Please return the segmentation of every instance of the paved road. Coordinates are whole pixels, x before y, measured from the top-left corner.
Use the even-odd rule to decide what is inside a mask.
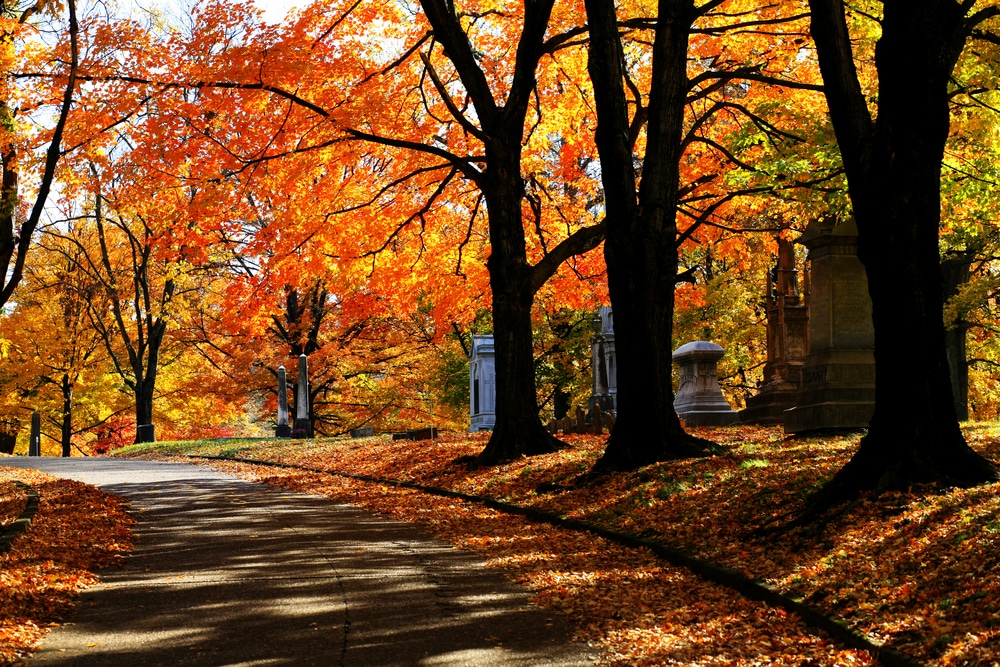
[[[79,611],[68,623],[54,629],[28,664],[33,666],[216,666],[267,667],[283,665],[312,666],[578,666],[593,664],[595,656],[587,647],[567,642],[568,631],[558,617],[527,604],[527,592],[489,572],[472,556],[426,537],[418,529],[318,497],[274,489],[192,465],[108,459],[17,458],[0,460],[0,464],[35,468],[97,486],[130,499],[131,511],[138,521],[136,550],[123,567],[102,572],[103,583],[85,593]]]

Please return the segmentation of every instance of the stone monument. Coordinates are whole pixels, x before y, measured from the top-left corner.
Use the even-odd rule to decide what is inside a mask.
[[[808,250],[810,282],[809,315],[809,350],[802,368],[802,382],[793,408],[785,411],[784,430],[789,433],[834,428],[862,428],[868,425],[874,409],[875,388],[874,335],[866,272],[857,257],[857,226],[851,221],[815,220],[809,224],[799,240]]]
[[[694,341],[679,347],[672,355],[673,362],[679,366],[679,380],[674,402],[675,410],[688,426],[712,426],[731,425],[738,421],[740,414],[733,410],[723,395],[718,381],[717,362],[726,354],[721,346],[705,341]]]
[[[137,426],[137,442],[142,443],[152,443],[156,441],[155,430],[155,424],[144,424]]]
[[[295,405],[296,411],[293,432],[300,437],[312,437],[312,422],[310,418],[310,395],[308,375],[307,358],[306,354],[301,354],[298,361],[298,381]]]
[[[474,335],[469,359],[470,367],[470,425],[469,432],[487,431],[494,429],[496,422],[496,406],[495,357],[494,339],[492,335]]]
[[[779,238],[777,263],[768,275],[766,315],[767,319],[767,360],[763,369],[763,382],[755,395],[748,398],[745,409],[740,411],[740,421],[744,423],[783,424],[785,410],[794,406],[801,383],[802,372],[809,345],[808,273],[804,272],[803,288],[800,293],[793,243]]]
[[[41,432],[40,426],[41,424],[39,411],[32,412],[30,436],[29,437],[29,448],[28,455],[35,457],[41,456],[40,440]]]
[[[288,403],[286,370],[284,366],[280,366],[278,370],[278,407],[277,424],[275,436],[281,438],[286,438],[291,436],[291,429],[289,425],[289,418]]]
[[[613,324],[611,325],[611,308],[602,307],[597,317],[592,320],[594,335],[591,339],[592,351],[592,394],[588,402],[587,422],[592,424],[595,414],[615,414],[616,408],[616,394],[611,394],[612,380],[612,373],[615,369]],[[607,336],[611,338],[610,343]]]

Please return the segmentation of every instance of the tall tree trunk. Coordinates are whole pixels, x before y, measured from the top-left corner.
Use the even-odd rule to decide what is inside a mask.
[[[959,314],[952,322],[946,322],[946,344],[956,416],[961,422],[969,419],[968,397],[969,389],[969,365],[967,357],[967,335],[970,325],[963,315]],[[969,281],[974,252],[970,250],[964,252],[948,253],[942,261],[942,268],[944,280],[944,297],[946,301],[957,295],[962,285]]]
[[[496,423],[488,443],[477,459],[480,464],[491,464],[525,455],[549,453],[559,448],[561,443],[544,429],[540,421],[535,384],[531,310],[535,291],[532,286],[533,271],[527,260],[521,208],[525,196],[520,171],[521,132],[519,128],[506,132],[487,146],[488,167],[483,187],[488,209],[491,245],[491,254],[487,262],[493,299],[493,320],[496,372]]]
[[[454,158],[453,163],[480,188],[486,202],[491,252],[488,264],[493,300],[496,376],[496,424],[486,447],[477,458],[479,464],[491,464],[517,457],[554,451],[561,444],[543,428],[538,414],[531,329],[531,307],[537,291],[567,257],[596,248],[605,233],[603,224],[578,230],[554,247],[535,265],[528,264],[522,212],[525,194],[520,162],[528,108],[537,99],[536,70],[542,53],[554,0],[526,0],[523,4],[525,20],[513,54],[513,67],[506,95],[491,88],[491,80],[481,68],[480,56],[466,34],[465,19],[450,0],[420,0],[437,41],[442,45],[465,89],[466,99],[462,104],[451,104],[451,112],[463,129],[484,143],[486,168],[481,172],[465,159]],[[475,110],[474,119],[462,111],[470,100]],[[438,92],[446,98],[451,94],[442,87]]]
[[[706,443],[684,433],[673,406],[672,373],[672,331],[675,281],[678,263],[676,217],[684,110],[688,88],[687,69],[688,34],[695,15],[692,0],[661,0],[653,52],[646,151],[642,179],[637,193],[623,78],[624,61],[613,0],[586,0],[591,37],[588,67],[594,86],[598,123],[596,141],[600,155],[607,216],[605,255],[615,328],[617,360],[617,419],[598,468],[628,469],[665,459],[704,454]]]
[[[150,317],[147,345],[144,355],[141,349],[135,357],[139,362],[132,368],[135,375],[135,385],[136,443],[153,441],[155,437],[152,429],[155,389],[158,372],[159,357],[167,327],[165,320],[162,317],[154,320]],[[173,282],[169,280],[164,293],[173,296]],[[145,364],[142,363],[145,356]]]
[[[72,419],[72,385],[68,374],[64,374],[62,379],[61,388],[64,400],[63,405],[61,432],[62,457],[71,457]]]
[[[967,446],[956,418],[945,346],[943,282],[938,245],[940,214],[940,168],[949,128],[948,81],[966,38],[964,10],[952,0],[925,0],[885,3],[881,37],[875,50],[879,85],[877,122],[872,122],[854,70],[842,0],[811,0],[813,27],[831,115],[844,161],[859,234],[858,256],[867,270],[875,333],[876,397],[874,417],[857,453],[824,490],[826,499],[838,499],[871,489],[904,489],[923,482],[968,485],[998,479],[994,467]]]

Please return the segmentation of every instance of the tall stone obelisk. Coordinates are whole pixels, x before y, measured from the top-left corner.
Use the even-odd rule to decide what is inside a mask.
[[[275,435],[282,438],[291,436],[291,429],[289,425],[289,418],[286,371],[285,366],[280,366],[278,370],[278,408],[277,425]]]
[[[298,382],[295,405],[296,411],[296,417],[294,423],[293,431],[301,437],[312,437],[312,423],[310,417],[310,410],[309,399],[310,395],[307,362],[307,356],[301,353],[298,363]]]

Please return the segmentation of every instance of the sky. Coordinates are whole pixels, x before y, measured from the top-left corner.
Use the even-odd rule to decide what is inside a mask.
[[[277,23],[282,21],[287,13],[291,8],[304,5],[309,0],[254,0],[254,3],[265,12],[265,21],[269,23]]]

